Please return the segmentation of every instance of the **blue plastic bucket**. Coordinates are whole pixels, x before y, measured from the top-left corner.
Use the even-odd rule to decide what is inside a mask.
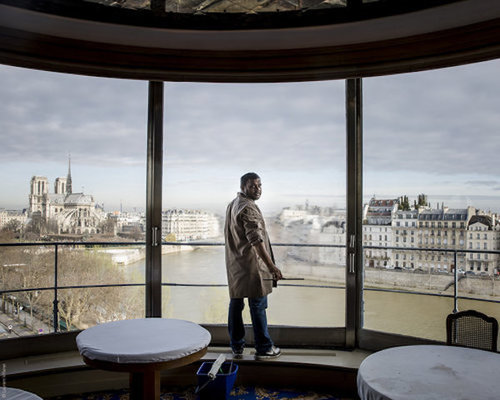
[[[238,368],[236,364],[229,362],[225,362],[223,363],[214,380],[210,381],[210,378],[208,374],[214,362],[204,362],[197,371],[198,387],[201,388],[208,380],[210,382],[204,387],[198,392],[199,399],[208,400],[220,400],[228,399],[236,379]]]

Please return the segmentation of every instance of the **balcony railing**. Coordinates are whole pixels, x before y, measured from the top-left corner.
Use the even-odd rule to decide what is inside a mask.
[[[453,295],[449,295],[440,293],[433,293],[413,291],[400,291],[393,289],[365,288],[364,290],[368,290],[395,292],[400,292],[443,297],[454,298],[454,312],[458,312],[458,299],[497,303],[500,303],[500,300],[480,298],[479,297],[461,296],[458,293],[458,282],[460,277],[468,273],[465,269],[458,271],[461,269],[459,264],[463,264],[464,268],[466,267],[468,260],[466,254],[493,254],[500,255],[500,251],[494,250],[451,249],[446,248],[410,247],[395,247],[389,246],[385,247],[375,246],[364,246],[364,249],[372,249],[388,251],[388,250],[404,252],[416,252],[447,253],[453,255],[453,267],[449,274],[453,274],[454,280],[454,291]],[[396,268],[395,271],[418,272],[440,275],[444,271],[432,271],[431,269],[420,271],[416,268],[410,269]],[[500,281],[500,276],[492,274],[486,277]],[[461,256],[461,262],[458,260]],[[483,259],[483,262],[488,261]],[[485,277],[480,275],[479,277]],[[412,261],[408,259],[407,261]]]
[[[53,278],[53,285],[23,288],[5,288],[4,274],[1,275],[3,287],[0,294],[4,299],[6,294],[11,296],[18,293],[53,291],[52,312],[51,320],[54,332],[58,332],[60,328],[59,307],[59,290],[124,287],[144,287],[146,283],[108,283],[73,285],[60,285],[59,280],[59,254],[61,248],[93,248],[100,247],[104,248],[115,247],[146,246],[145,242],[34,242],[20,243],[0,243],[0,248],[15,247],[40,247],[53,248],[54,257]],[[500,303],[500,300],[458,295],[458,282],[461,275],[458,270],[459,258],[467,262],[466,254],[493,254],[500,255],[500,251],[484,250],[428,248],[364,246],[364,250],[373,250],[415,252],[428,252],[449,253],[453,254],[453,264],[454,290],[453,294],[433,293],[416,290],[405,290],[390,288],[363,288],[367,291],[389,292],[443,297],[454,299],[454,311],[458,310],[457,301],[461,299],[485,302]],[[274,247],[328,248],[335,248],[344,249],[345,245],[312,244],[298,243],[274,243]],[[198,247],[211,246],[224,246],[224,242],[162,242],[162,246],[194,246]],[[162,286],[201,287],[226,287],[226,284],[179,282],[162,282]],[[325,284],[315,285],[295,283],[288,283],[284,281],[280,286],[336,289],[345,289],[345,285],[337,285]],[[492,276],[488,278],[500,281],[499,276]],[[430,271],[423,271],[431,275],[436,272]],[[412,272],[417,273],[414,268]],[[395,271],[407,272],[402,270]]]

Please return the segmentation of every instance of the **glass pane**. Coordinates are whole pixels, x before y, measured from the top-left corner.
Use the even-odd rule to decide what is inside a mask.
[[[59,310],[59,331],[76,330],[85,329],[100,323],[118,320],[140,318],[145,318],[145,312],[144,303],[145,292],[143,286],[132,286],[130,287],[77,288],[69,289],[63,289],[58,291],[58,299],[60,303]]]
[[[54,295],[51,289],[54,285],[54,250],[49,246],[18,246],[14,247],[2,246],[0,252],[1,290],[5,291],[1,296],[0,315],[3,329],[0,333],[0,338],[12,337],[42,333],[48,333],[54,330],[51,321],[52,311],[51,307]]]
[[[446,341],[446,331],[445,320],[447,316],[453,308],[453,299],[446,297],[396,292],[385,292],[378,290],[365,289],[364,293],[365,305],[365,328],[392,333],[429,339]]]
[[[227,308],[228,294],[226,272],[224,266],[224,246],[193,246],[165,246],[162,259],[163,269],[163,316],[191,320],[206,324],[225,324],[227,320]],[[278,325],[311,326],[321,327],[326,326],[340,326],[344,323],[345,295],[344,285],[335,285],[335,282],[341,282],[346,270],[342,267],[322,266],[323,274],[327,275],[323,281],[316,279],[306,279],[299,281],[282,281],[269,298],[269,308],[268,323]],[[286,259],[278,256],[277,263],[286,274],[296,270],[296,276],[308,276],[312,267],[294,260],[294,265],[286,264]],[[319,312],[311,313],[308,308],[312,303]],[[248,306],[245,310],[245,316],[249,322]],[[308,272],[297,269],[305,268]],[[197,269],[193,275],[193,267]]]
[[[201,324],[205,323],[212,324],[227,324],[227,308],[224,300],[227,295],[227,289],[224,287],[191,287],[163,286],[162,291],[162,313],[164,318],[176,318],[193,321]]]
[[[165,91],[165,153],[163,207],[163,239],[169,243],[182,242],[190,246],[169,246],[172,253],[163,255],[163,284],[192,284],[225,285],[211,288],[171,287],[163,296],[163,316],[183,315],[187,319],[202,318],[195,322],[226,323],[229,298],[225,263],[223,230],[226,207],[240,189],[240,176],[254,170],[262,178],[263,195],[256,203],[262,212],[270,238],[276,263],[286,277],[299,280],[281,281],[269,297],[268,319],[271,324],[303,326],[343,326],[345,319],[344,295],[345,281],[345,125],[344,88],[343,81],[300,84],[250,85],[168,84]],[[199,241],[212,243],[218,246],[201,246]],[[193,300],[193,293],[200,293],[202,300]],[[200,311],[195,311],[192,302],[199,302]],[[207,221],[211,221],[212,229],[207,229]],[[248,313],[245,322],[251,323]]]
[[[144,258],[144,244],[135,242],[144,239],[144,226],[147,95],[147,83],[59,74],[1,66],[0,74],[3,85],[0,97],[3,106],[0,112],[0,151],[2,188],[0,194],[0,261],[3,275],[1,290],[6,302],[21,312],[13,318],[24,320],[26,310],[26,326],[34,318],[32,332],[13,324],[15,335],[52,331],[54,318],[53,302],[56,277],[58,287],[119,284],[144,284],[144,271],[131,272],[128,265]],[[80,329],[107,319],[116,319],[129,314],[120,310],[101,312],[93,300],[113,304],[115,288],[103,289],[99,297],[86,296],[93,290],[77,288],[74,293],[87,293],[82,298],[62,295],[59,299],[60,318],[67,319],[72,328]],[[144,309],[144,297],[137,297],[137,307]],[[94,310],[95,317],[87,315],[87,310]]]
[[[458,301],[457,310],[462,311],[473,309],[483,313],[500,321],[500,258],[498,253],[500,240],[500,231],[497,219],[491,216],[475,215],[469,221],[466,240],[468,253],[464,254],[464,266],[458,276],[458,293],[460,297]]]
[[[441,340],[445,339],[445,318],[454,308],[454,272],[459,276],[459,296],[479,297],[491,301],[487,303],[476,302],[473,306],[487,310],[489,314],[498,315],[500,308],[498,287],[499,233],[498,214],[500,201],[495,161],[500,145],[493,135],[499,123],[497,106],[500,83],[495,78],[500,62],[493,61],[454,68],[395,76],[365,79],[364,84],[364,174],[365,214],[363,227],[365,300],[365,328]]]
[[[285,284],[269,297],[269,307],[268,322],[272,325],[281,325],[305,327],[340,327],[345,325],[345,288],[328,283],[321,285],[315,280],[307,280],[303,282],[304,287],[296,287]],[[250,315],[245,319],[250,323]]]

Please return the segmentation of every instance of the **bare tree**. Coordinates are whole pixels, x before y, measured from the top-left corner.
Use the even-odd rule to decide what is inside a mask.
[[[17,238],[21,233],[22,229],[22,224],[19,220],[15,219],[12,219],[5,224],[2,229],[4,231],[10,232],[14,233]]]
[[[31,319],[35,324],[37,319],[49,322],[53,319],[53,291],[42,289],[54,287],[54,260],[55,256],[53,248],[42,246],[0,247],[0,290],[27,289],[16,294],[16,302],[29,308]],[[142,287],[104,287],[100,288],[77,288],[60,289],[58,299],[59,316],[69,329],[73,327],[82,328],[100,322],[118,319],[140,317],[144,315],[144,293]],[[101,285],[127,283],[129,279],[139,280],[139,278],[127,278],[123,270],[112,263],[111,256],[99,250],[80,247],[75,248],[65,247],[58,252],[58,287],[87,285],[92,284]],[[0,231],[0,243],[19,242],[14,231],[7,229]],[[3,294],[2,309],[5,313],[6,302],[10,296]]]
[[[37,310],[38,318],[48,318],[51,314],[51,302],[48,300],[49,296],[42,290],[29,290],[32,289],[41,289],[52,285],[53,280],[51,280],[54,262],[53,259],[53,252],[42,247],[33,247],[29,246],[23,247],[18,246],[14,247],[0,247],[0,269],[1,289],[6,290],[15,289],[13,290],[26,289],[26,292],[17,292],[15,301],[18,307],[22,306],[29,309],[31,320],[33,323],[33,313]],[[4,294],[2,305],[2,311],[5,312],[5,303],[6,297]],[[5,236],[0,240],[5,243]]]
[[[137,296],[130,296],[131,288],[114,287],[76,288],[60,290],[59,314],[64,321],[68,329],[74,327],[82,329],[99,322],[125,318],[137,315]],[[126,279],[123,272],[113,265],[110,255],[89,249],[72,249],[61,252],[60,258],[60,286],[75,286],[93,284],[97,285],[104,284],[125,283]]]
[[[108,215],[108,216],[99,226],[99,230],[103,235],[110,236],[114,236],[116,233],[116,228],[117,222],[116,224],[116,219]]]
[[[23,252],[23,257],[24,265],[18,269],[20,276],[20,289],[42,289],[53,285],[54,256],[52,252],[42,248],[32,247],[28,247]],[[39,315],[48,318],[52,312],[51,304],[48,293],[42,290],[29,290],[20,293],[20,298],[22,302],[28,306],[32,323],[31,329],[34,329],[34,310]]]

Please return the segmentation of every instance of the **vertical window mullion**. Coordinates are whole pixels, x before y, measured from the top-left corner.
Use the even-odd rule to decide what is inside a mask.
[[[360,78],[346,80],[346,111],[347,177],[346,222],[347,220],[346,241],[346,329],[345,346],[349,348],[357,346],[357,333],[362,326],[362,280],[363,276],[362,235],[362,82]]]
[[[163,145],[163,82],[149,82],[148,120],[147,137],[147,163],[146,228],[146,288],[145,293],[146,299],[146,317],[161,317],[161,225],[162,191]]]

